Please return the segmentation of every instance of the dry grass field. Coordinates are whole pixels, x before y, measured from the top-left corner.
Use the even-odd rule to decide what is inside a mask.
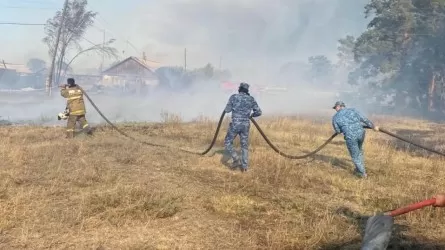
[[[359,249],[366,216],[428,198],[439,192],[445,192],[445,168],[443,159],[394,140],[386,135],[368,131],[365,146],[365,156],[369,178],[364,181],[352,175],[353,167],[342,137],[338,137],[315,157],[302,160],[287,160],[271,150],[252,125],[250,143],[250,170],[245,173],[229,170],[220,163],[222,143],[227,128],[224,124],[214,154],[201,157],[170,149],[145,146],[121,136],[107,126],[98,127],[93,138],[81,136],[72,140],[64,139],[64,127],[0,127],[0,249]],[[329,117],[297,117],[275,118],[258,118],[259,124],[274,143],[285,152],[300,155],[314,149],[332,134]],[[208,147],[217,122],[200,118],[194,123],[182,123],[178,117],[169,114],[161,124],[131,124],[119,125],[123,130],[140,139],[200,151]],[[445,249],[445,210],[427,208],[397,217],[391,244],[393,249]],[[389,130],[445,152],[445,126],[424,121],[381,117],[372,117],[377,124]]]

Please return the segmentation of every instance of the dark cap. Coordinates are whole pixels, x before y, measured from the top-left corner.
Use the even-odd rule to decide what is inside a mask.
[[[243,88],[247,90],[249,89],[249,85],[246,83],[243,82],[239,84],[241,85],[238,87]]]
[[[334,110],[337,106],[344,107],[345,107],[345,103],[342,101],[338,101],[334,104],[333,108]]]

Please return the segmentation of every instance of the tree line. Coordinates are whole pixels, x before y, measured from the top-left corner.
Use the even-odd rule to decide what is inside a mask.
[[[346,83],[357,91],[347,96],[349,100],[354,99],[359,102],[377,105],[387,105],[384,109],[390,109],[399,113],[440,115],[445,118],[445,0],[370,0],[364,7],[364,18],[369,20],[366,30],[356,37],[349,35],[338,40],[337,57],[338,61],[334,64],[325,55],[316,55],[308,58],[307,62],[301,63],[294,62],[283,65],[280,71],[284,73],[297,75],[298,79],[318,86],[327,87],[331,85]]]
[[[423,114],[430,113],[445,113],[445,0],[371,0],[364,8],[365,18],[370,19],[367,28],[359,37],[349,36],[340,40],[339,54],[341,60],[348,69],[348,83],[360,87],[363,95],[375,95],[377,102],[393,95],[392,103],[396,108],[417,111]]]

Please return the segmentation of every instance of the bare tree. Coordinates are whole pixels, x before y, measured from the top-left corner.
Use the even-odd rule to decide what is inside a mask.
[[[45,32],[46,36],[43,38],[43,42],[48,45],[50,57],[55,55],[57,61],[55,74],[57,83],[64,65],[67,52],[71,49],[83,50],[81,49],[80,42],[89,27],[93,25],[97,12],[94,12],[87,10],[88,0],[70,0],[67,5],[65,12],[61,11],[57,11],[54,17],[47,20],[45,27]],[[57,35],[60,27],[60,39],[57,45]]]

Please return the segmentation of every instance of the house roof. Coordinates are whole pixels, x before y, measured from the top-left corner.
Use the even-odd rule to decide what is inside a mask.
[[[160,67],[160,63],[158,62],[153,61],[149,60],[143,60],[143,59],[131,56],[116,64],[101,72],[103,72],[104,73],[109,71],[130,60],[132,60],[136,62],[142,66],[143,67],[151,71],[153,71]]]
[[[16,64],[6,63],[0,62],[0,69],[14,70],[19,73],[26,73],[31,74],[32,72],[26,65],[22,64]]]

